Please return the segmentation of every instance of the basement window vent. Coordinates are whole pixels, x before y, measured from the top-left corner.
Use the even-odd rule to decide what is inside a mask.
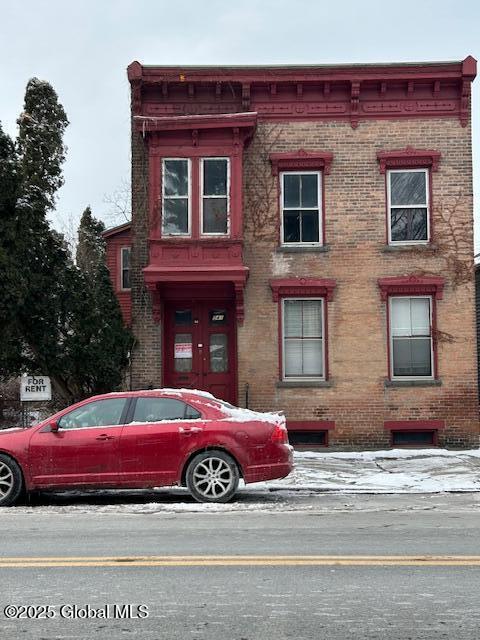
[[[426,446],[437,446],[437,430],[402,430],[398,431],[392,430],[391,434],[392,438],[392,446],[415,446],[419,447]]]
[[[327,437],[328,431],[313,431],[289,430],[288,435],[290,444],[294,446],[305,447],[310,447],[327,446],[328,442]]]

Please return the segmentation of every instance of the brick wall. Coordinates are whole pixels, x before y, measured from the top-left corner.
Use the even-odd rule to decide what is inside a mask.
[[[132,136],[132,280],[132,328],[135,338],[135,344],[132,355],[132,389],[139,389],[151,387],[157,387],[161,385],[161,338],[160,325],[154,322],[152,316],[151,297],[144,283],[142,270],[148,263],[148,235],[149,231],[148,216],[148,179],[149,179],[147,146],[141,134],[133,131]]]
[[[477,349],[477,355],[479,366],[479,378],[480,376],[480,265],[477,264],[475,268],[475,296],[476,318],[476,327]],[[479,393],[480,395],[480,388]]]
[[[355,131],[348,123],[309,122],[259,126],[257,134],[246,154],[245,189],[254,181],[271,181],[271,213],[278,211],[278,192],[270,171],[261,160],[269,140],[278,139],[269,150],[276,152],[296,151],[300,149],[331,151],[334,157],[330,175],[325,176],[326,251],[310,253],[277,253],[278,232],[270,223],[263,233],[255,233],[250,222],[255,213],[246,206],[245,261],[251,271],[245,294],[245,322],[238,332],[239,382],[239,400],[245,399],[245,384],[249,383],[250,407],[263,410],[283,409],[290,420],[324,419],[336,421],[336,427],[330,434],[330,444],[340,446],[389,446],[390,434],[383,429],[383,420],[444,419],[447,427],[439,433],[439,445],[476,446],[478,441],[477,366],[473,268],[470,281],[454,288],[451,269],[444,251],[426,252],[422,249],[386,250],[385,176],[379,173],[376,151],[413,147],[440,150],[442,157],[438,172],[432,173],[434,210],[450,204],[460,195],[455,216],[473,253],[471,134],[470,127],[462,128],[457,119],[414,119],[399,121],[363,121]],[[386,387],[387,357],[386,303],[381,300],[377,283],[378,277],[406,275],[420,271],[444,276],[446,282],[444,298],[437,303],[438,330],[453,337],[453,341],[440,340],[438,346],[438,370],[441,386],[396,388]],[[334,301],[328,303],[328,352],[331,386],[324,388],[278,388],[278,305],[273,302],[268,280],[276,276],[305,276],[337,279]],[[434,234],[446,230],[437,211],[434,215]]]
[[[376,151],[411,147],[435,149],[443,154],[438,172],[432,173],[434,211],[460,197],[455,216],[473,253],[471,128],[462,128],[456,118],[362,122],[356,130],[346,122],[299,122],[274,125],[260,124],[245,157],[245,238],[244,259],[251,272],[245,292],[245,322],[238,330],[238,403],[244,405],[246,383],[249,387],[249,407],[261,410],[283,410],[290,420],[335,420],[336,428],[329,433],[329,445],[347,448],[389,446],[391,434],[383,429],[384,420],[444,419],[446,428],[438,433],[440,446],[478,446],[477,370],[474,269],[470,281],[455,287],[448,253],[418,249],[388,250],[386,246],[385,176],[379,173]],[[454,340],[441,339],[438,345],[438,374],[442,385],[399,388],[385,386],[387,371],[386,303],[381,300],[377,282],[380,277],[405,275],[418,271],[444,276],[446,283],[443,300],[437,301],[437,329]],[[319,388],[278,388],[278,305],[272,301],[269,279],[282,276],[304,276],[336,279],[334,298],[328,305],[328,353],[331,386]],[[301,149],[331,151],[334,155],[330,174],[325,177],[325,215],[327,251],[291,253],[278,252],[278,188],[266,158],[269,152],[297,151]],[[140,133],[132,133],[132,197],[133,201],[132,300],[133,330],[136,337],[132,371],[133,387],[161,386],[161,326],[152,320],[150,293],[144,287],[141,270],[148,262],[148,161],[145,143]],[[252,224],[255,214],[248,192],[255,181],[271,196],[264,229]],[[437,212],[434,216],[434,233],[446,229]]]

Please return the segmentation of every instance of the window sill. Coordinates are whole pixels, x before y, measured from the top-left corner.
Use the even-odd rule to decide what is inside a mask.
[[[442,386],[442,382],[441,379],[435,379],[431,380],[384,380],[384,387],[423,387]]]
[[[315,381],[313,380],[309,381],[276,381],[276,388],[330,388],[333,386],[333,382],[331,380],[325,381]]]
[[[438,249],[437,245],[432,243],[427,243],[423,244],[416,244],[394,245],[385,245],[381,248],[383,253],[408,252],[413,252],[417,251],[424,252],[433,252]]]
[[[279,246],[275,249],[277,253],[327,253],[330,249],[330,245],[314,246],[301,246]]]

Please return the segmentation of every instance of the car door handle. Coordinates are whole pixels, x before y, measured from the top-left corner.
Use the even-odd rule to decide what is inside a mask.
[[[203,431],[203,429],[199,427],[193,427],[189,428],[179,427],[179,433],[186,436],[190,435],[194,433],[198,433]]]
[[[114,438],[115,437],[110,435],[104,434],[102,434],[97,437],[96,436],[96,440],[102,441],[113,440]]]

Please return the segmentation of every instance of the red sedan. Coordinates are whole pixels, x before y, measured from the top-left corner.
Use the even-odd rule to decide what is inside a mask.
[[[227,502],[236,494],[240,478],[249,483],[286,477],[294,466],[283,415],[269,413],[260,413],[234,407],[202,391],[163,389],[159,390],[115,393],[92,397],[63,410],[41,423],[26,429],[11,429],[0,431],[0,506],[12,505],[24,491],[76,488],[146,488],[177,485],[186,486],[196,500],[204,502]]]

